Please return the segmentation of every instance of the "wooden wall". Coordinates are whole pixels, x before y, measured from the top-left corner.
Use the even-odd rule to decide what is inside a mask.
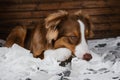
[[[120,0],[0,0],[0,38],[5,39],[8,34],[13,27],[20,24],[24,25],[28,25],[28,28],[30,28],[34,26],[37,22],[40,22],[40,20],[45,18],[48,14],[55,12],[58,10],[66,10],[70,12],[76,11],[78,10],[82,10],[84,14],[89,14],[93,23],[94,23],[94,27],[91,29],[93,30],[95,35],[94,36],[93,38],[98,38],[113,37],[120,36]]]

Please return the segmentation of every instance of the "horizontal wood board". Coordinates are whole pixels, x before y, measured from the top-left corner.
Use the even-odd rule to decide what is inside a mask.
[[[89,15],[92,22],[94,26],[90,29],[94,32],[94,36],[90,39],[100,38],[113,37],[120,36],[120,0],[0,0],[0,39],[6,39],[6,38],[10,32],[12,28],[13,28],[17,25],[26,25],[29,27],[27,28],[32,28],[38,23],[42,20],[48,15],[57,11],[58,10],[65,10],[69,12],[74,12],[80,10],[82,10],[83,13]]]

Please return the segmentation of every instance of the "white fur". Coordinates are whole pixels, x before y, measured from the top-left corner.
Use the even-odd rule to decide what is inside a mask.
[[[84,34],[85,30],[85,26],[83,22],[79,20],[78,21],[78,22],[80,25],[81,39],[80,45],[79,43],[75,48],[75,54],[78,58],[82,58],[85,53],[89,53],[88,45],[87,44],[85,38],[85,32]]]

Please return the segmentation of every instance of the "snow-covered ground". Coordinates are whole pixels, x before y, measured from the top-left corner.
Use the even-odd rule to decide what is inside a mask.
[[[118,38],[101,39],[95,40],[89,40],[88,43],[93,59],[90,61],[89,62],[87,61],[76,58],[76,57],[72,59],[71,64],[70,63],[65,66],[66,67],[59,66],[59,61],[63,60],[63,59],[68,57],[71,53],[72,52],[65,48],[63,48],[57,49],[53,51],[54,50],[49,50],[45,51],[45,58],[46,59],[42,60],[38,58],[33,58],[33,57],[29,50],[27,50],[15,44],[10,48],[3,47],[0,47],[0,80],[120,80],[120,37],[116,37]],[[5,43],[4,42],[4,41],[0,41],[1,42]],[[0,46],[2,46],[2,44],[0,44]]]

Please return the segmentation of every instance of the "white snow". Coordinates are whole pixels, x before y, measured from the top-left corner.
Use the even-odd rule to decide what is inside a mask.
[[[9,48],[4,47],[0,47],[0,80],[120,80],[120,37],[116,37],[118,38],[101,39],[91,40],[88,41],[88,45],[90,50],[90,52],[93,57],[89,62],[81,59],[79,59],[76,57],[72,59],[71,64],[69,64],[64,67],[59,66],[60,61],[62,61],[66,59],[71,55],[71,51],[70,50],[65,48],[61,48],[54,50],[46,50],[44,54],[45,54],[45,58],[46,59],[42,60],[39,58],[34,58],[32,54],[30,51],[21,47],[16,44]]]

